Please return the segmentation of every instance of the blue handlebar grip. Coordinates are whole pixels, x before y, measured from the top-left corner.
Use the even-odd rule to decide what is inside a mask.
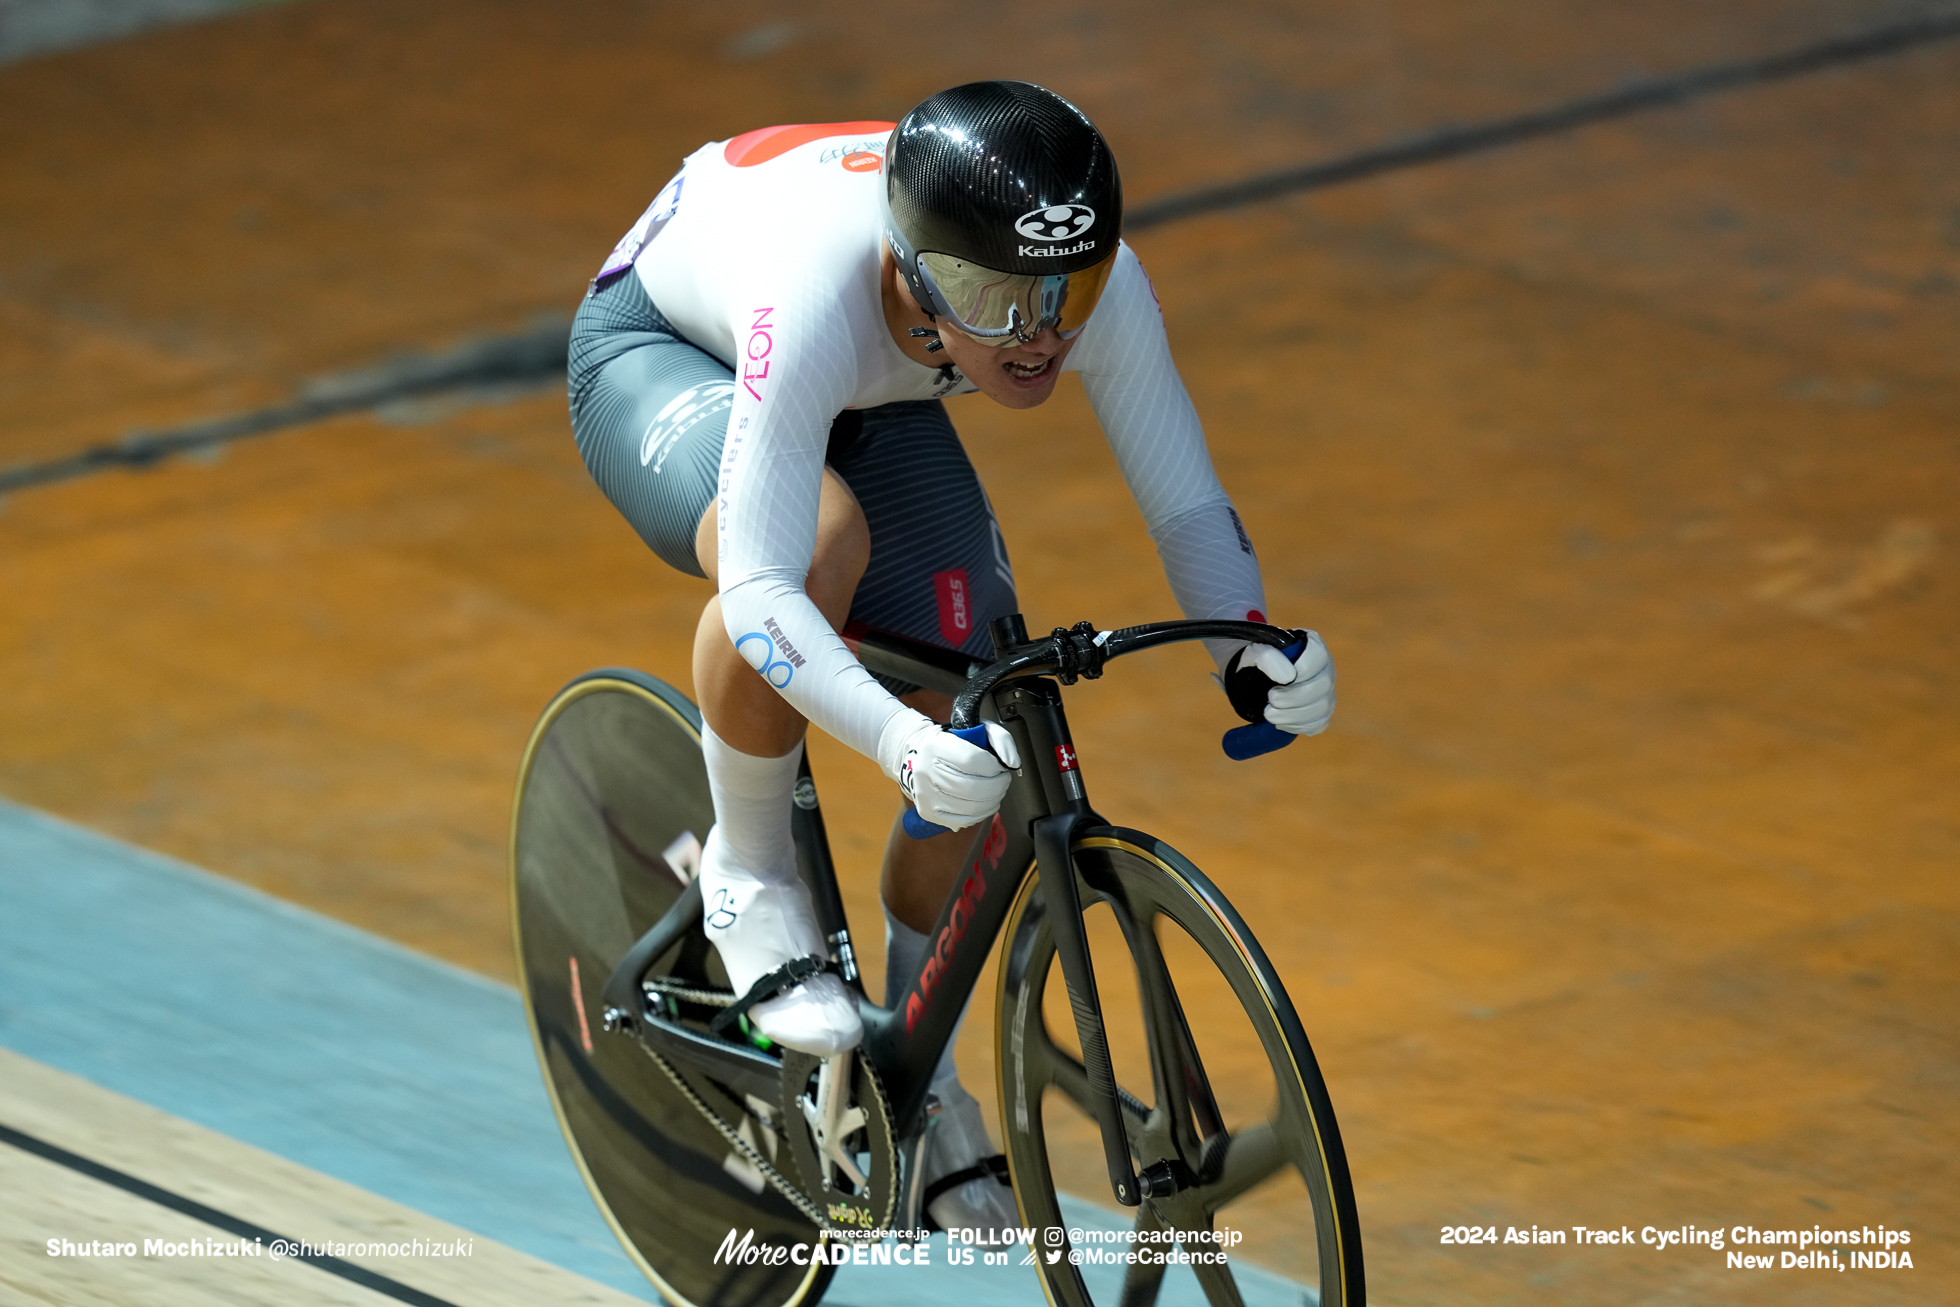
[[[920,816],[915,807],[907,810],[902,816],[902,826],[906,834],[912,838],[921,840],[949,832],[950,828],[929,821]],[[977,724],[972,727],[952,731],[953,734],[965,741],[991,753],[985,724]]]
[[[1222,740],[1222,747],[1227,756],[1236,761],[1243,761],[1284,748],[1294,742],[1298,737],[1275,726],[1269,721],[1237,727],[1225,733]]]
[[[902,825],[906,834],[912,838],[923,840],[946,832],[950,829],[931,822],[921,817],[915,808],[908,808],[903,814]]]
[[[950,731],[953,735],[988,752],[992,752],[989,742],[987,730],[983,722],[970,727]]]

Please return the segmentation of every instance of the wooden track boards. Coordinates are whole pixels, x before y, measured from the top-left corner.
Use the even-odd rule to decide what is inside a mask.
[[[228,1216],[314,1245],[423,1242],[452,1251],[448,1256],[351,1256],[345,1260],[457,1307],[532,1307],[541,1302],[607,1307],[640,1301],[318,1173],[0,1048],[0,1125]],[[270,1256],[49,1256],[46,1239],[143,1245],[145,1240],[230,1244],[253,1241],[0,1139],[0,1228],[6,1231],[7,1256],[0,1257],[0,1303],[60,1307],[120,1307],[124,1304],[376,1304],[404,1299],[296,1261]]]
[[[1954,1222],[1951,1013],[1960,1006],[1956,551],[1956,94],[1952,49],[1910,55],[1138,238],[1217,460],[1262,554],[1276,617],[1319,627],[1341,665],[1342,707],[1328,736],[1249,769],[1216,757],[1224,716],[1195,656],[1140,660],[1070,699],[1097,804],[1178,844],[1228,889],[1288,977],[1348,1128],[1375,1281],[1385,1298],[1614,1304],[1660,1271],[1648,1253],[1445,1255],[1441,1224],[1685,1223]],[[1779,46],[1862,22],[1854,4],[1472,6],[1241,6],[1194,25],[1188,5],[1011,7],[995,34],[895,64],[879,40],[897,9],[814,5],[787,44],[741,43],[769,12],[321,0],[0,74],[1,459],[28,458],[279,398],[303,378],[560,312],[683,151],[758,123],[890,116],[943,83],[1011,70],[1072,92],[1107,126],[1138,198],[1598,89],[1629,76]],[[703,590],[653,561],[584,477],[555,394],[458,412],[435,404],[275,437],[221,456],[13,496],[0,513],[5,625],[0,790],[496,975],[509,968],[500,862],[512,767],[536,710],[576,672],[626,662],[681,679]],[[1031,622],[1146,620],[1171,610],[1147,538],[1074,394],[1032,415],[954,406],[1001,516]],[[819,741],[816,765],[859,933],[876,934],[872,871],[893,800],[872,769]],[[1843,1291],[1722,1271],[1719,1258],[1668,1283],[1698,1300],[1798,1302]],[[1858,1285],[1878,1301],[1926,1301],[1932,1269]],[[969,1085],[991,1083],[979,1013],[962,1056]],[[1284,1267],[1286,1212],[1260,1237]]]

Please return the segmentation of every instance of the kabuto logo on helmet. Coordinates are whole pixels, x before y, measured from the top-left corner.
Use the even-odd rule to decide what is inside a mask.
[[[1015,221],[1015,230],[1024,237],[1035,241],[1056,242],[1071,240],[1085,232],[1095,223],[1096,215],[1094,209],[1082,204],[1065,204],[1043,207],[1026,213]]]

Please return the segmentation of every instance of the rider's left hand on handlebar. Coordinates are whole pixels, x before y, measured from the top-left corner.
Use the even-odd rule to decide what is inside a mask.
[[[1312,736],[1325,731],[1335,706],[1335,670],[1325,645],[1316,632],[1306,632],[1306,645],[1291,662],[1281,650],[1265,645],[1249,645],[1233,656],[1221,680],[1234,707],[1247,721],[1267,721],[1287,733]]]

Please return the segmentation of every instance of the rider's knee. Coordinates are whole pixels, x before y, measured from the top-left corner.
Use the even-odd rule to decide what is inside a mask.
[[[868,523],[855,495],[836,472],[826,466],[819,506],[815,549],[804,591],[839,626],[869,562],[871,543]],[[703,573],[710,581],[719,583],[717,507],[711,502],[700,517],[695,538],[695,552]]]

